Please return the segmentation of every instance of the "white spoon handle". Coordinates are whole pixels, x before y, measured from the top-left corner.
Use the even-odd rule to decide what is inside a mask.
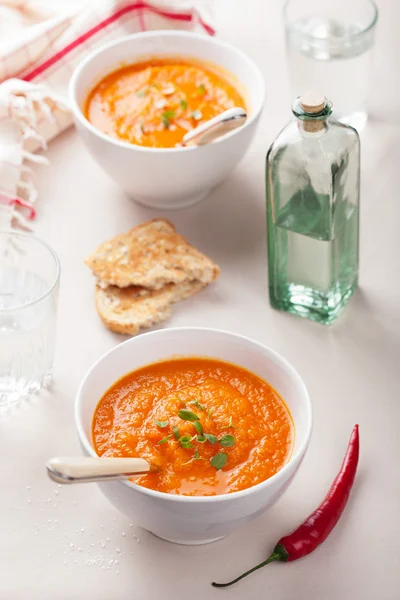
[[[121,479],[140,474],[145,474],[159,470],[142,458],[103,458],[81,457],[57,457],[49,460],[46,465],[47,471],[50,478],[59,483],[65,484],[90,482],[114,479]]]
[[[244,124],[247,118],[247,113],[243,108],[235,107],[225,111],[213,118],[203,123],[194,129],[185,134],[182,141],[182,146],[195,145],[204,145],[209,143]]]

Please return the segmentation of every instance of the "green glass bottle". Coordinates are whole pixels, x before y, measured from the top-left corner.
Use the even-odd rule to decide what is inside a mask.
[[[309,94],[295,100],[292,109],[296,118],[285,127],[268,151],[266,166],[269,290],[271,305],[276,308],[326,324],[332,323],[346,304],[357,286],[359,261],[359,184],[360,150],[359,137],[355,129],[330,119],[333,104],[325,98]]]

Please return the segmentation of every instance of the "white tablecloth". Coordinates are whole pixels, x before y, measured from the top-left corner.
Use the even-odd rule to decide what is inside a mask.
[[[198,325],[229,329],[261,340],[287,357],[303,375],[311,394],[316,415],[311,447],[294,482],[281,500],[265,514],[225,540],[209,546],[187,548],[167,543],[136,527],[110,505],[95,485],[60,488],[47,479],[43,465],[49,456],[79,453],[73,418],[74,395],[85,372],[98,356],[122,340],[101,325],[94,308],[94,282],[82,260],[102,241],[146,219],[161,214],[132,204],[91,159],[72,129],[52,143],[48,154],[52,167],[36,169],[40,194],[36,232],[58,252],[62,267],[55,382],[51,392],[22,405],[0,421],[0,600],[128,600],[240,599],[309,600],[395,600],[399,599],[400,453],[399,417],[400,291],[399,110],[400,76],[397,66],[400,42],[396,40],[400,11],[395,0],[382,0],[371,105],[374,113],[362,137],[361,285],[340,321],[330,329],[270,309],[267,292],[264,162],[267,148],[291,114],[286,77],[280,0],[231,0],[217,4],[217,23],[221,37],[238,45],[255,59],[265,74],[268,94],[265,113],[254,144],[239,167],[206,201],[189,209],[166,214],[182,233],[219,263],[222,275],[216,285],[176,307],[168,326]],[[278,538],[296,526],[321,501],[338,469],[353,425],[360,423],[361,459],[355,488],[342,519],[327,541],[312,555],[296,563],[271,565],[227,591],[210,588],[210,580],[226,580],[268,556]]]

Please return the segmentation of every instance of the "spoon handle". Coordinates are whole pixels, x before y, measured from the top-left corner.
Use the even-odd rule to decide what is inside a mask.
[[[245,110],[239,107],[235,107],[227,110],[213,118],[203,123],[191,131],[185,134],[182,141],[182,146],[195,145],[204,145],[209,143],[244,124],[247,118],[247,114]]]
[[[159,469],[142,458],[103,458],[81,457],[57,457],[49,460],[46,465],[48,476],[57,483],[66,484],[93,482],[97,481],[127,478],[136,475],[155,472]]]

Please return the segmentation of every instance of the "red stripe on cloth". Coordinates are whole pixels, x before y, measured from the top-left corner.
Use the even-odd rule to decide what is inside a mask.
[[[0,204],[4,204],[8,206],[18,206],[22,208],[26,208],[29,212],[28,217],[31,220],[36,217],[36,211],[31,203],[17,196],[15,197],[10,197],[3,191],[0,195]]]
[[[205,30],[210,36],[214,36],[216,33],[216,31],[210,26],[199,17],[199,20],[198,18],[199,23]]]
[[[120,9],[76,39],[71,43],[31,71],[22,78],[26,81],[31,81],[63,58],[69,53],[97,33],[126,14],[135,10],[148,11],[173,20],[191,22],[194,16],[190,13],[178,13],[162,10],[150,5],[145,2],[136,2]],[[199,17],[199,23],[211,36],[216,32]]]

